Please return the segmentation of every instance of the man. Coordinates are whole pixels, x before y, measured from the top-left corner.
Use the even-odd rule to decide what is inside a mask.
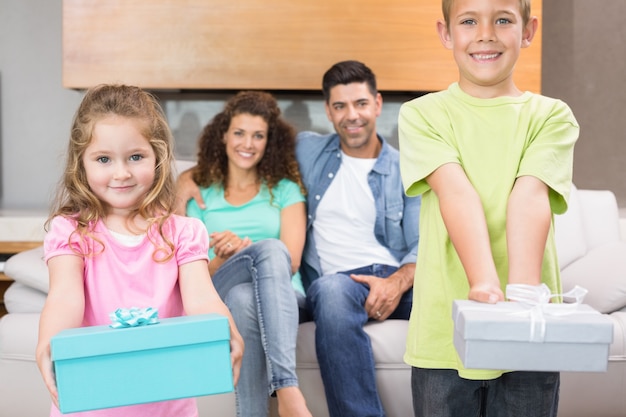
[[[301,267],[302,278],[307,292],[307,307],[316,325],[316,350],[331,417],[385,416],[376,386],[374,362],[370,341],[362,326],[369,320],[408,319],[412,303],[412,287],[419,234],[418,227],[420,199],[405,197],[399,171],[399,154],[376,131],[376,121],[382,110],[382,96],[377,91],[375,75],[363,63],[345,60],[332,66],[323,76],[323,91],[327,116],[337,132],[326,136],[304,131],[298,135],[296,155],[307,191],[307,205],[308,211],[307,236]]]
[[[296,155],[303,181],[307,189],[307,236],[300,270],[307,295],[307,310],[316,324],[316,350],[331,417],[385,416],[376,386],[374,361],[370,340],[362,327],[370,320],[409,319],[412,302],[412,289],[418,240],[419,197],[408,198],[404,193],[399,170],[399,153],[376,133],[376,121],[382,110],[382,97],[377,90],[375,75],[366,65],[355,61],[343,61],[332,66],[323,76],[323,91],[327,116],[337,132],[326,136],[306,131],[297,135]],[[185,185],[185,197],[200,198]]]

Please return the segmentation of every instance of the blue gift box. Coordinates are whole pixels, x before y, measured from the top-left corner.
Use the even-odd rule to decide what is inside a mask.
[[[565,304],[551,304],[544,306],[545,312],[540,320],[532,317],[531,308],[518,302],[499,302],[495,304],[488,304],[465,300],[455,300],[453,306],[453,318],[455,323],[454,346],[465,367],[469,369],[491,369],[521,371],[567,371],[602,372],[607,370],[610,345],[613,339],[613,325],[611,319],[599,313],[589,306],[584,304],[573,306]]]
[[[215,314],[206,314],[162,319],[158,324],[115,329],[108,326],[95,326],[63,330],[51,339],[51,354],[55,371],[61,412],[67,413],[159,401],[231,392],[233,388],[232,370],[230,358],[229,327],[227,317]]]

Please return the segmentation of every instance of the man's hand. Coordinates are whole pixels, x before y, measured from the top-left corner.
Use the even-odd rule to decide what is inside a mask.
[[[186,212],[186,206],[188,201],[193,198],[201,209],[206,208],[198,186],[193,180],[191,170],[190,168],[180,174],[177,179],[176,186],[176,199],[173,213],[185,216]]]
[[[351,275],[351,279],[366,285],[370,288],[370,292],[366,300],[364,307],[369,317],[376,320],[382,321],[389,317],[398,306],[403,295],[407,291],[412,288],[415,271],[415,263],[408,263],[403,265],[395,272],[386,278],[382,278],[366,275]]]
[[[355,281],[366,285],[371,289],[365,303],[364,307],[369,317],[376,320],[383,321],[393,313],[398,306],[401,298],[404,293],[399,281],[387,278],[380,278],[375,276],[365,275],[358,275],[352,274],[351,278]]]

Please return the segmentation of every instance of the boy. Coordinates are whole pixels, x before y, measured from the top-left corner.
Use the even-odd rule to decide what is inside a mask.
[[[412,385],[415,416],[441,417],[446,416],[557,416],[559,372],[512,372],[464,369],[453,346],[452,304],[454,299],[468,299],[489,303],[505,300],[503,289],[508,284],[547,284],[554,294],[560,292],[560,279],[552,225],[552,214],[565,212],[571,183],[574,144],[578,136],[578,125],[568,106],[561,101],[518,90],[513,81],[513,70],[521,49],[529,46],[537,29],[537,18],[530,16],[530,0],[442,0],[444,20],[436,23],[442,44],[452,51],[459,70],[459,80],[446,90],[421,97],[403,105],[399,117],[401,171],[406,193],[411,196],[423,194],[420,227],[422,238],[419,245],[414,283],[414,296],[405,359],[412,367]]]

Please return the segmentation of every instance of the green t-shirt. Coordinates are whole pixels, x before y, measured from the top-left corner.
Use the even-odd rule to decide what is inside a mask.
[[[506,240],[506,209],[509,195],[517,177],[528,175],[536,177],[548,185],[551,211],[562,214],[566,209],[571,185],[574,144],[578,137],[579,127],[569,107],[561,101],[528,92],[516,97],[481,99],[467,95],[455,82],[447,90],[426,95],[406,103],[401,107],[399,118],[400,166],[406,193],[411,196],[423,194],[419,226],[420,234],[413,293],[414,297],[404,361],[416,367],[458,370],[461,377],[472,379],[492,379],[501,375],[502,371],[464,369],[453,345],[452,302],[456,299],[468,299],[469,284],[461,262],[451,242],[441,215],[438,199],[424,178],[445,163],[459,163],[480,197],[487,222],[493,256],[504,292],[508,277],[508,260]],[[560,292],[560,275],[552,226],[543,258],[542,279],[554,293]]]
[[[261,186],[258,194],[248,202],[239,206],[234,206],[224,199],[224,188],[220,185],[215,185],[205,188],[201,188],[201,194],[206,206],[204,210],[200,209],[194,199],[187,204],[187,215],[202,220],[206,227],[209,234],[229,230],[241,237],[248,237],[253,242],[269,238],[280,239],[281,210],[293,204],[306,201],[299,186],[290,180],[283,179],[273,188],[271,197],[269,190],[265,184]],[[297,271],[292,278],[292,283],[295,289],[304,294],[304,290],[300,276]],[[210,260],[214,258],[214,251],[210,248],[209,253]]]

